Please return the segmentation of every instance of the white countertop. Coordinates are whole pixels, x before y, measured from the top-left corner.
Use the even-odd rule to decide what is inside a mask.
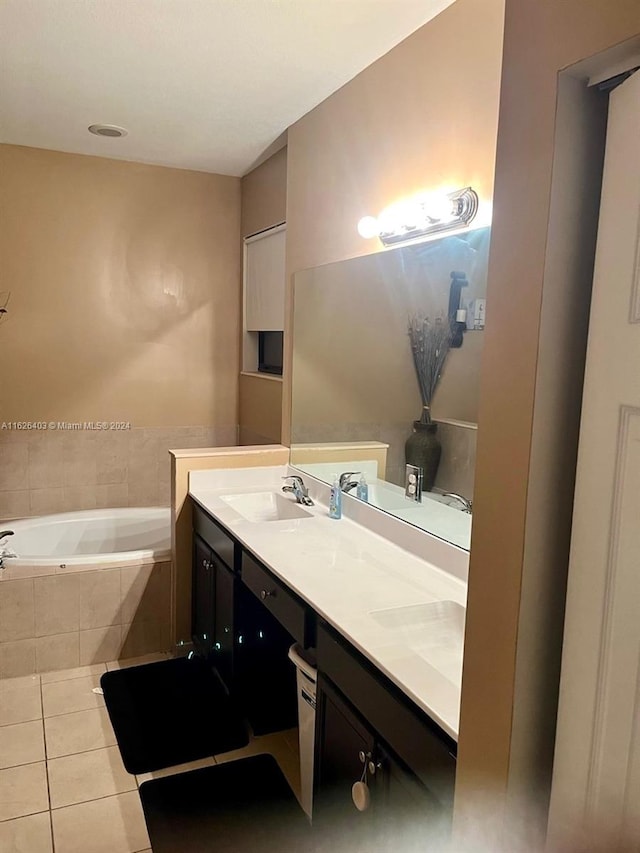
[[[282,477],[290,471],[286,466],[262,468],[191,472],[189,494],[202,508],[220,521],[257,558],[361,652],[454,739],[458,736],[462,655],[457,643],[448,648],[441,626],[411,625],[411,611],[393,613],[393,627],[384,627],[377,611],[444,600],[466,605],[466,582],[368,528],[389,530],[384,514],[367,506],[357,512],[366,516],[368,527],[344,517],[339,520],[328,518],[327,505],[328,488],[316,481],[308,486],[316,505],[306,508],[309,517],[274,521],[249,521],[223,500],[223,496],[271,491],[280,492]],[[451,548],[452,561],[459,560],[457,549],[440,542],[434,554],[442,556],[442,547]],[[424,635],[430,631],[441,632],[436,638]],[[407,526],[391,518],[400,531]]]

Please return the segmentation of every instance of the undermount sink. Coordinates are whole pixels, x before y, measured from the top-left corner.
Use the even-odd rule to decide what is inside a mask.
[[[369,616],[381,627],[391,630],[409,650],[420,657],[447,677],[461,677],[466,611],[465,607],[451,600],[445,600],[370,611]]]
[[[294,501],[276,492],[260,492],[221,496],[221,500],[227,504],[247,520],[255,523],[295,519],[312,517],[308,511]]]

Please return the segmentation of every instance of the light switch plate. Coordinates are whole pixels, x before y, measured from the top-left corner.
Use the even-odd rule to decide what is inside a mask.
[[[405,497],[409,500],[416,502],[422,502],[422,468],[407,464],[405,470]]]

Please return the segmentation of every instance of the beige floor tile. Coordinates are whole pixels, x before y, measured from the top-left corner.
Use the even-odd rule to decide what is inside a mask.
[[[4,853],[52,853],[51,823],[49,811],[11,820],[0,824],[0,850]]]
[[[105,707],[87,710],[46,718],[44,725],[46,740],[47,757],[50,759],[92,750],[102,749],[116,744],[116,738]]]
[[[41,676],[37,674],[24,675],[26,676],[0,679],[0,696],[3,692],[25,687],[36,686],[40,686]]]
[[[0,691],[0,726],[11,725],[17,723],[35,720],[42,718],[42,708],[39,679],[35,682],[22,679],[10,679],[15,682],[15,686],[8,686],[6,683]]]
[[[36,764],[31,764],[0,770],[0,822],[23,816],[45,811],[49,808],[46,771],[44,761]]]
[[[202,759],[195,761],[143,774],[136,776],[137,784],[141,786],[144,782],[198,769],[215,765],[215,759],[213,757]]]
[[[41,720],[33,721],[0,727],[0,769],[41,761],[45,760],[43,727]]]
[[[171,659],[172,655],[169,653],[154,653],[147,655],[137,657],[111,661],[107,662],[106,666],[109,671],[131,667],[164,660]]]
[[[136,853],[148,848],[150,843],[147,832],[139,796],[136,791],[55,810],[52,813],[54,838],[56,853]]]
[[[106,671],[106,665],[102,663],[92,665],[41,673],[41,683],[45,684],[79,678],[93,676],[99,676]]]
[[[42,684],[42,698],[45,717],[55,716],[98,707],[104,707],[104,700],[102,695],[93,693],[93,688],[100,688],[100,680],[98,675],[86,677],[76,678],[58,682]]]
[[[74,804],[127,792],[136,789],[136,781],[134,776],[127,773],[124,767],[117,747],[110,747],[48,760],[49,786],[52,810]]]

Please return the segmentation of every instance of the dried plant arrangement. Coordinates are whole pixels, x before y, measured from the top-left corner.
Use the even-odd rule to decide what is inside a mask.
[[[415,369],[423,405],[420,422],[424,424],[431,423],[430,407],[443,370],[445,361],[450,348],[452,333],[448,320],[442,317],[438,317],[432,320],[427,316],[414,315],[410,316],[408,330]]]

